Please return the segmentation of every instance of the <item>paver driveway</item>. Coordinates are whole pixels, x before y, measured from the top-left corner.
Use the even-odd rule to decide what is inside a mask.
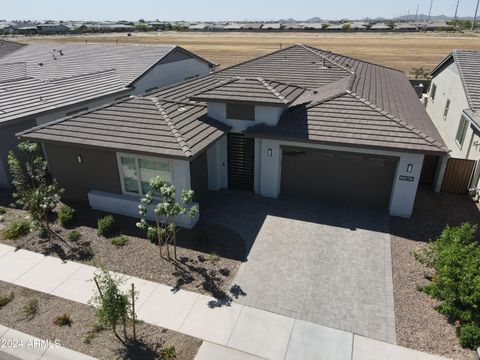
[[[388,230],[388,217],[382,213],[364,209],[345,207],[333,204],[324,204],[288,199],[267,199],[245,193],[229,192],[211,193],[202,206],[202,216],[205,221],[219,222],[239,233],[251,247],[247,261],[242,264],[234,281],[247,294],[234,301],[261,309],[390,342],[395,343],[393,292],[391,268],[390,236]]]

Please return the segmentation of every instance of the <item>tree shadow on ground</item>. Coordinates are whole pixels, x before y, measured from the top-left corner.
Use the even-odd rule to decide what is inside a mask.
[[[223,282],[224,278],[228,278],[231,270],[227,269],[210,270],[201,265],[207,260],[199,256],[199,260],[193,260],[187,257],[182,257],[178,260],[171,259],[170,262],[175,266],[175,270],[172,274],[177,277],[177,282],[173,290],[175,292],[179,291],[183,285],[191,283],[196,280],[192,274],[195,274],[201,276],[202,280],[201,284],[204,290],[216,299],[209,302],[209,307],[213,308],[214,307],[229,306],[233,300],[233,296],[237,299],[241,296],[246,296],[246,293],[237,285],[233,285],[230,289],[228,293],[222,289]]]
[[[142,360],[161,359],[161,355],[158,353],[161,348],[161,344],[157,343],[152,344],[145,341],[141,339],[137,339],[137,342],[130,339],[128,339],[124,342],[124,346],[117,351],[117,354],[119,358],[127,360]]]

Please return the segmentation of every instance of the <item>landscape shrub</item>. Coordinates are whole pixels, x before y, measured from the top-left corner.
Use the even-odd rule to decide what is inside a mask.
[[[6,213],[6,209],[4,207],[0,207],[0,215],[4,215]]]
[[[69,240],[75,242],[79,240],[81,236],[81,233],[79,231],[75,230],[72,230],[68,235]]]
[[[208,256],[207,260],[211,265],[216,266],[220,260],[220,256],[218,254],[214,253],[210,253]]]
[[[38,300],[35,298],[29,300],[27,304],[23,307],[22,312],[24,316],[24,319],[29,320],[33,319],[37,314],[38,312]]]
[[[16,239],[23,236],[27,235],[30,231],[30,222],[29,222],[25,220],[12,220],[2,232],[2,236],[6,239]]]
[[[151,243],[156,244],[158,243],[158,235],[159,233],[157,228],[155,227],[149,227],[147,231],[147,237],[150,241]]]
[[[161,350],[161,359],[164,360],[172,360],[176,359],[177,356],[176,349],[174,346],[167,346]]]
[[[0,298],[0,309],[2,308],[12,301],[14,297],[14,293],[12,292],[11,292],[7,295],[1,295]]]
[[[48,230],[46,228],[42,227],[41,227],[38,229],[40,238],[44,239],[48,238],[49,234]]]
[[[108,238],[113,236],[117,230],[117,226],[115,218],[111,215],[108,215],[104,217],[99,219],[98,218],[97,227],[97,231],[98,235],[103,236]]]
[[[123,235],[116,237],[111,240],[111,243],[116,246],[119,247],[123,247],[128,241],[128,237]]]
[[[65,228],[69,228],[70,227],[74,224],[76,211],[72,208],[68,206],[63,206],[59,209],[58,214],[58,220],[60,225]]]
[[[71,326],[72,322],[72,321],[68,315],[66,314],[62,314],[64,315],[57,316],[53,322],[56,325],[61,327],[66,326]]]
[[[480,243],[474,239],[477,227],[466,223],[456,227],[446,227],[437,240],[430,243],[424,250],[417,254],[417,258],[427,266],[432,268],[435,272],[430,284],[419,288],[441,302],[437,310],[459,325],[457,331],[462,346],[474,349],[480,345]]]

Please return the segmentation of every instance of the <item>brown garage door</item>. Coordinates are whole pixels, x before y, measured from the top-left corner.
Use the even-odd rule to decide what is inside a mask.
[[[333,201],[384,209],[388,208],[391,193],[396,169],[397,159],[390,157],[383,157],[375,155],[341,152],[332,152],[295,148],[283,148],[281,191],[283,195],[306,197],[326,201]]]

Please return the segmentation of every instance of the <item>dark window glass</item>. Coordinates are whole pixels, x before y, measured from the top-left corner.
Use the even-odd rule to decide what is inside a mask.
[[[226,115],[228,119],[245,120],[255,121],[255,107],[254,105],[232,104],[227,104],[226,107]]]

